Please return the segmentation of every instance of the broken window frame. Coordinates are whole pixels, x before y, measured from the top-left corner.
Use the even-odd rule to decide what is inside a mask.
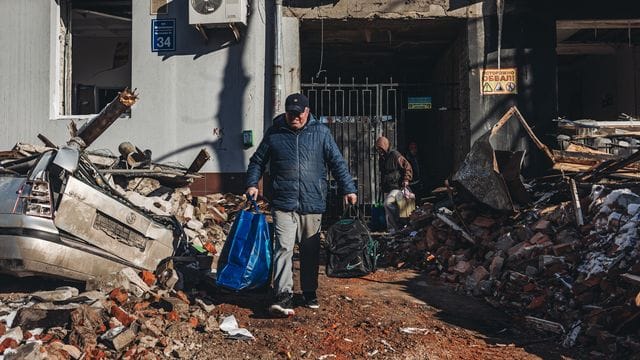
[[[73,23],[72,19],[73,15],[73,11],[72,0],[57,0],[57,11],[54,31],[56,42],[55,44],[53,66],[52,73],[54,77],[52,89],[53,93],[50,106],[50,118],[53,120],[89,120],[97,115],[100,111],[90,114],[73,114],[74,110],[73,99],[74,95],[73,72],[72,56],[73,54]],[[131,118],[130,110],[120,115],[120,118]],[[100,89],[107,89],[105,86]],[[109,87],[108,89],[116,89],[115,88]]]

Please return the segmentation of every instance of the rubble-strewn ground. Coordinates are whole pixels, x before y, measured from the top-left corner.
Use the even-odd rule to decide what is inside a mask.
[[[237,318],[240,326],[250,331],[255,337],[255,341],[225,339],[221,330],[208,333],[185,326],[167,332],[174,342],[184,344],[183,348],[164,354],[162,345],[156,346],[156,355],[162,358],[225,359],[272,359],[276,358],[341,359],[374,358],[383,359],[494,359],[572,358],[555,345],[557,339],[528,331],[516,320],[509,317],[478,299],[457,294],[449,287],[435,283],[426,274],[410,270],[383,269],[362,279],[335,279],[320,275],[321,310],[314,310],[298,307],[294,318],[272,319],[265,309],[269,299],[267,293],[258,292],[237,294],[220,291],[212,287],[207,291],[210,298],[215,299],[216,307],[212,313],[215,317],[233,315]],[[56,287],[62,284],[35,278],[18,282],[13,278],[2,278],[2,300],[15,295],[16,291],[30,291]]]

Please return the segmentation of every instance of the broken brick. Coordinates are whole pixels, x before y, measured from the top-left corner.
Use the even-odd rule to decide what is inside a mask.
[[[471,265],[468,261],[460,260],[462,261],[458,261],[452,270],[457,273],[460,274],[465,274],[471,271]]]
[[[3,353],[7,348],[15,349],[17,348],[19,344],[18,343],[15,339],[11,338],[7,337],[9,338],[5,338],[0,344],[0,353]]]
[[[194,317],[190,317],[188,321],[190,326],[194,328],[196,328],[198,325],[198,319]]]
[[[549,236],[543,233],[539,232],[537,232],[534,236],[529,239],[529,243],[534,244],[532,245],[541,244],[545,244],[550,242],[550,240]]]
[[[128,299],[128,293],[125,291],[119,288],[115,288],[110,292],[109,297],[111,299],[115,301],[119,304],[121,305],[125,303]]]
[[[141,276],[142,280],[149,286],[153,286],[156,282],[156,277],[153,273],[149,271],[143,270]]]
[[[474,270],[471,276],[472,276],[476,283],[478,283],[483,280],[487,279],[489,276],[489,272],[482,266],[480,266],[475,269]]]
[[[109,319],[109,328],[111,329],[119,327],[123,325],[119,320],[114,317],[113,317]]]
[[[550,221],[543,219],[539,219],[531,228],[532,230],[536,232],[545,232],[545,233],[549,231],[551,223]]]
[[[445,276],[445,280],[448,282],[454,283],[457,282],[458,278],[458,274],[447,273]]]
[[[203,245],[204,249],[208,251],[209,253],[213,255],[217,254],[217,250],[215,246],[212,242],[205,242]]]
[[[135,312],[139,312],[146,309],[150,306],[150,302],[146,301],[142,301],[137,303],[134,305],[134,310]]]
[[[527,308],[532,310],[537,309],[541,307],[545,304],[546,300],[544,295],[542,295],[534,297],[527,307]]]
[[[489,271],[492,278],[497,278],[502,270],[502,269],[504,262],[504,258],[499,256],[495,256],[492,260],[491,265],[490,263]]]
[[[573,245],[569,243],[563,243],[556,245],[552,246],[552,250],[555,256],[560,256],[572,251],[573,249]]]
[[[115,305],[114,304],[111,308],[111,315],[117,319],[119,321],[125,326],[129,326],[135,319],[135,318],[119,307]]]
[[[429,226],[426,231],[424,237],[426,244],[427,250],[431,250],[436,248],[439,242],[437,237],[435,228],[433,226]]]
[[[167,320],[172,321],[178,321],[179,319],[178,313],[175,311],[170,311],[166,316]]]
[[[189,306],[190,302],[188,298],[184,292],[180,291],[179,290],[176,294],[176,295],[179,299],[183,301],[187,304],[188,304]]]
[[[479,227],[484,228],[491,228],[494,224],[495,226],[495,221],[494,219],[482,216],[477,216],[474,220],[472,224]]]

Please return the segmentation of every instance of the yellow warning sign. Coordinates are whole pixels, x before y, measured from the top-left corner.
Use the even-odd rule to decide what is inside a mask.
[[[484,95],[511,94],[517,94],[517,68],[505,68],[503,69],[485,69],[481,71],[481,94]]]

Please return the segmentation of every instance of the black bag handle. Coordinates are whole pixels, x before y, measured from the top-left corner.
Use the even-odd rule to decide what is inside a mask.
[[[343,213],[342,218],[345,219],[350,218],[348,219],[353,219],[355,218],[360,219],[360,216],[359,207],[352,204],[347,204]],[[354,213],[355,211],[355,216],[351,216],[353,210]]]

